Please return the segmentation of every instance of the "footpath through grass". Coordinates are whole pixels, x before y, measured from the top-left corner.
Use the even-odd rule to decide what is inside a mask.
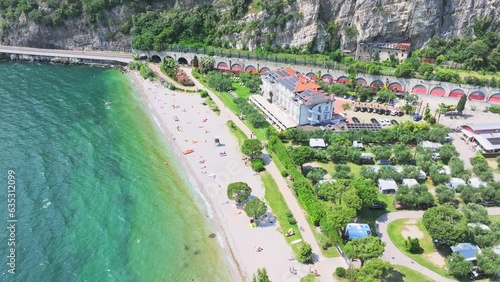
[[[402,230],[404,229],[407,224],[408,219],[400,219],[392,222],[388,225],[388,233],[389,237],[399,250],[403,252],[403,253],[423,266],[445,277],[454,278],[448,274],[446,269],[438,266],[426,259],[425,255],[432,253],[437,252],[434,247],[430,236],[427,232],[423,226],[421,219],[415,224],[420,230],[424,234],[423,238],[419,238],[420,245],[423,249],[423,254],[413,254],[407,251],[404,246],[405,239],[401,234]]]

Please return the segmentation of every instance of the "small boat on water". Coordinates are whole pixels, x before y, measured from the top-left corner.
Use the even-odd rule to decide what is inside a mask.
[[[194,152],[194,149],[189,149],[183,152],[184,155],[190,154]]]

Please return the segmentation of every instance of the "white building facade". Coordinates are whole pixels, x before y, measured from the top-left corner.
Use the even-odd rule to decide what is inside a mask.
[[[277,106],[292,120],[296,123],[297,126],[304,125],[313,125],[327,123],[332,119],[333,111],[333,99],[326,93],[322,91],[320,86],[303,74],[296,72],[290,68],[285,68],[269,72],[263,76],[263,85],[262,83],[263,96],[268,102]]]

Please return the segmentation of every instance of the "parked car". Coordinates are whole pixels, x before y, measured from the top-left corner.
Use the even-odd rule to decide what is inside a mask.
[[[353,95],[349,97],[349,100],[355,101],[356,100],[356,96]]]
[[[484,279],[485,277],[485,273],[481,271],[476,270],[474,271],[473,271],[467,275],[467,278],[470,280],[475,280]]]
[[[432,155],[432,159],[435,160],[440,160],[440,154],[438,153],[433,153]]]
[[[356,107],[353,108],[353,111],[356,112],[360,111],[360,108],[356,106]]]
[[[388,104],[391,106],[394,106],[395,105],[395,101],[391,100],[391,102],[390,100]]]
[[[408,209],[412,207],[411,206],[398,203],[394,203],[394,206],[396,210]]]
[[[494,201],[490,201],[484,200],[481,204],[486,207],[491,207],[495,206],[495,202]]]
[[[374,109],[370,107],[371,108],[367,108],[368,112],[371,113],[372,113]]]
[[[385,115],[387,116],[391,114],[391,111],[389,110],[385,110]]]
[[[416,166],[417,164],[416,160],[414,159],[410,160],[406,162],[407,165],[411,165]]]
[[[363,107],[359,110],[362,112],[366,112],[367,111],[367,107]]]
[[[399,124],[398,121],[397,121],[393,119],[393,120],[390,121],[390,123],[394,125],[398,125]]]
[[[385,202],[377,201],[375,201],[372,206],[369,207],[370,209],[375,210],[385,210],[387,206]]]
[[[376,164],[381,165],[394,165],[395,163],[389,160],[381,159],[379,160],[377,160]]]
[[[364,96],[360,98],[360,102],[366,102],[367,98],[368,97]]]
[[[461,114],[457,111],[449,111],[444,114],[446,116],[458,116]]]
[[[367,102],[371,102],[374,100],[370,97],[368,97],[366,101]]]
[[[380,119],[379,122],[382,126],[389,126],[391,123],[386,119]]]
[[[379,124],[379,121],[377,119],[373,118],[371,118],[370,121],[375,124]]]
[[[402,111],[398,111],[398,115],[397,113],[398,116],[403,116],[404,114],[404,112]]]
[[[398,111],[394,110],[393,109],[390,113],[390,115],[395,116],[397,115]]]
[[[416,122],[421,120],[423,118],[421,116],[417,114],[417,116],[416,114],[413,118],[413,121],[417,121]]]
[[[386,110],[384,109],[379,109],[379,110],[378,114],[383,115],[385,114]]]
[[[359,119],[357,117],[353,117],[352,120],[354,123],[360,123]]]

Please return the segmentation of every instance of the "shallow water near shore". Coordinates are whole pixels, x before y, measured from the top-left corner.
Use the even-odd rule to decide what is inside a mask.
[[[207,236],[216,230],[209,224],[201,201],[192,188],[188,178],[152,119],[148,115],[128,78],[117,70],[77,66],[65,66],[45,64],[0,63],[0,183],[7,183],[7,170],[12,169],[16,174],[16,272],[14,276],[8,273],[7,258],[7,195],[0,192],[0,281],[192,281],[231,281],[228,263],[217,240]],[[7,191],[7,184],[0,188]]]

